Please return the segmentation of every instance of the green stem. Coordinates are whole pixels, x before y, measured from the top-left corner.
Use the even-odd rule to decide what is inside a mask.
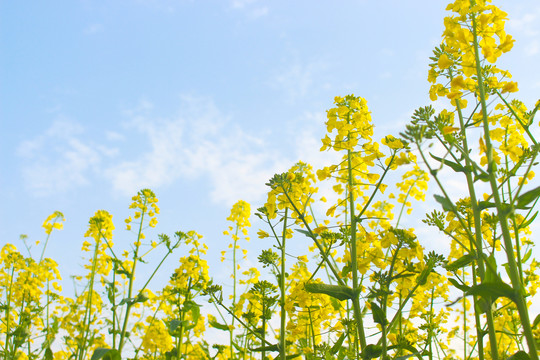
[[[218,299],[214,293],[209,294],[213,299],[215,303],[220,305],[220,306],[239,323],[246,329],[247,329],[250,334],[256,337],[260,340],[262,341],[263,345],[270,346],[274,345],[272,344],[266,340],[264,336],[260,335],[256,330],[251,329],[250,325],[249,325],[235,315],[233,311],[231,311],[228,307],[224,305],[220,299]],[[216,305],[216,309],[220,309],[217,307]],[[224,319],[223,315],[221,319]]]
[[[4,359],[6,360],[8,359],[9,351],[7,350],[9,346],[10,342],[10,333],[11,335],[10,326],[10,316],[12,291],[14,278],[15,267],[16,266],[12,265],[10,279],[10,283],[8,292],[7,297],[7,302],[5,310],[6,318],[6,333],[5,348],[4,355],[5,353]]]
[[[481,226],[481,211],[479,210],[473,177],[471,171],[465,171],[466,180],[470,199],[470,203],[473,214],[474,226],[475,230],[474,237],[470,237],[471,249],[473,249],[473,243],[476,250],[476,258],[480,279],[484,279],[485,273],[485,269],[483,251],[483,242]],[[466,129],[459,100],[456,104],[463,142],[463,153],[466,163],[466,169],[471,169],[473,165],[473,161],[469,157],[470,151],[466,135]],[[473,299],[475,306],[475,320],[479,352],[479,360],[484,360],[484,351],[483,332],[481,328],[480,316],[476,310],[477,306],[478,297],[474,295]],[[493,321],[492,309],[489,309],[486,315],[487,318],[488,328],[494,330],[489,332],[490,343],[496,344],[496,339],[494,331],[495,327]],[[473,264],[472,268],[473,278],[473,285],[477,285],[476,270]],[[466,343],[466,339],[463,341]]]
[[[265,360],[266,358],[266,351],[264,345],[265,341],[266,327],[266,301],[263,300],[262,303],[262,332],[261,330],[262,341],[261,345],[263,346],[262,355],[262,360]]]
[[[127,327],[129,318],[130,310],[134,303],[131,301],[133,293],[133,288],[135,277],[134,276],[138,259],[138,252],[140,247],[142,230],[144,221],[145,212],[143,211],[141,214],[141,218],[139,226],[137,240],[133,256],[133,265],[131,271],[129,271],[129,278],[128,293],[127,298],[130,299],[126,304],[126,308],[119,342],[118,350],[121,354],[126,339]],[[146,205],[146,197],[143,204]]]
[[[115,292],[116,286],[115,287],[116,281],[116,274],[117,266],[118,266],[116,262],[115,263],[114,261],[113,266],[112,289],[109,291],[112,291],[112,329],[113,349],[116,349],[116,345],[117,335],[116,331],[117,319],[116,309],[117,309]]]
[[[512,241],[508,226],[508,213],[504,211],[498,190],[495,168],[496,164],[493,155],[494,150],[490,139],[489,124],[486,100],[486,96],[484,88],[482,71],[480,61],[476,17],[473,13],[472,19],[473,27],[473,37],[476,67],[480,101],[482,105],[482,118],[484,134],[486,146],[489,182],[493,193],[502,232],[508,264],[508,274],[510,278],[512,286],[516,293],[515,300],[526,340],[529,348],[529,355],[532,360],[539,360],[536,348],[536,342],[533,335],[526,302],[524,297],[525,291],[519,275],[514,253]],[[492,345],[492,356],[494,360],[497,359],[496,343]]]
[[[355,209],[354,192],[355,184],[353,179],[352,168],[351,150],[347,150],[347,156],[348,178],[349,207],[351,223],[350,230],[351,244],[350,242],[351,268],[353,285],[353,289],[355,293],[353,300],[353,311],[357,326],[357,335],[355,338],[355,346],[358,350],[358,341],[360,341],[360,349],[363,350],[367,346],[365,334],[359,299],[360,292],[359,289],[358,273],[357,250],[357,218],[355,215]]]
[[[46,235],[48,236],[47,237],[44,245],[42,251],[39,262],[38,262],[40,265],[44,257],[44,253],[48,243],[50,237],[50,233]]]
[[[236,309],[237,285],[237,267],[236,250],[238,230],[238,226],[236,226],[234,239],[233,244],[233,293],[232,306],[234,312]],[[231,329],[229,330],[230,350],[230,359],[234,359],[233,347],[234,325],[234,318],[232,318],[231,323]]]
[[[97,257],[99,248],[100,238],[96,236],[96,241],[92,263],[92,267],[91,269],[88,294],[87,301],[83,323],[84,328],[82,341],[79,347],[78,352],[78,359],[81,360],[83,359],[86,351],[86,345],[87,337],[90,331],[90,322],[91,324],[90,315],[92,305],[93,289],[94,283],[97,264]],[[101,229],[99,229],[99,233],[101,233]]]
[[[280,360],[286,360],[286,315],[285,306],[286,298],[285,289],[286,267],[286,253],[285,248],[286,242],[287,230],[288,208],[286,208],[285,211],[283,228],[281,246],[281,268],[279,280],[280,294],[280,306],[281,310],[280,327],[280,344],[279,348],[280,352]]]

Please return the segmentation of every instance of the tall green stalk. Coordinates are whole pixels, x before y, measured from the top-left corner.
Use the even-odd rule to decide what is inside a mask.
[[[119,341],[118,350],[121,353],[125,343],[127,332],[127,327],[130,313],[131,309],[134,304],[132,300],[133,294],[133,288],[135,277],[135,272],[137,263],[139,259],[138,252],[139,252],[141,241],[140,243],[145,214],[144,210],[141,214],[141,218],[139,226],[137,240],[133,256],[133,265],[129,274],[129,281],[127,299],[130,300],[126,303],[126,307]],[[146,197],[145,199],[144,205],[146,205]]]
[[[95,245],[89,282],[89,286],[85,312],[83,323],[84,328],[83,331],[83,337],[81,342],[79,345],[77,355],[78,360],[83,360],[87,349],[86,348],[87,337],[90,331],[90,326],[91,320],[90,320],[92,304],[93,290],[95,278],[97,263],[97,257],[99,250],[99,245],[100,241],[99,237],[96,237],[96,243]]]
[[[358,349],[359,344],[362,351],[367,346],[359,298],[360,293],[359,288],[357,254],[357,219],[355,212],[354,190],[356,185],[353,177],[351,156],[352,154],[351,150],[347,150],[348,181],[349,209],[351,222],[350,227],[350,239],[351,267],[353,285],[353,289],[355,293],[353,300],[353,311],[356,322],[357,336],[355,336],[355,347]]]
[[[280,307],[281,311],[280,322],[280,344],[279,348],[280,352],[280,360],[286,360],[286,312],[285,308],[286,296],[286,248],[287,225],[288,215],[288,208],[285,208],[283,228],[280,247],[281,253],[281,259],[279,279],[280,297]]]
[[[472,18],[473,26],[473,40],[476,64],[476,70],[478,81],[479,95],[482,112],[482,121],[486,146],[486,154],[487,158],[489,183],[491,188],[497,211],[500,222],[506,256],[508,263],[508,274],[510,278],[512,286],[515,291],[515,302],[517,307],[523,330],[529,349],[529,355],[532,360],[537,360],[539,359],[536,347],[536,342],[533,335],[527,306],[524,295],[526,292],[520,278],[518,268],[513,250],[513,245],[508,226],[508,213],[503,208],[503,204],[499,195],[496,174],[496,164],[492,154],[494,150],[491,141],[486,100],[486,96],[484,87],[482,70],[480,62],[480,54],[478,41],[476,16],[474,14]]]

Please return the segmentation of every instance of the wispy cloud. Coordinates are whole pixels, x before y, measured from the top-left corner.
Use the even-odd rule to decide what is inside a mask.
[[[534,39],[528,44],[528,45],[526,48],[525,53],[530,56],[536,55],[536,54],[540,53],[540,43],[538,40]]]
[[[518,39],[523,41],[524,43],[525,54],[529,56],[534,56],[540,53],[540,44],[538,40],[538,37],[540,33],[540,5],[535,8],[522,9],[521,13],[510,17],[508,22],[509,32]]]
[[[294,61],[277,70],[273,77],[269,82],[272,87],[283,93],[288,101],[293,102],[308,95],[312,89],[330,87],[329,83],[324,82],[316,84],[317,79],[321,79],[321,75],[325,72],[328,66],[325,61],[319,60],[306,62]]]
[[[266,190],[264,184],[276,169],[280,169],[280,157],[273,154],[266,143],[257,137],[248,134],[232,123],[229,118],[220,112],[209,99],[182,97],[182,111],[174,117],[167,119],[154,119],[149,111],[138,116],[135,112],[125,126],[145,135],[149,150],[143,153],[135,154],[129,159],[112,165],[106,169],[105,175],[112,183],[115,190],[129,195],[142,187],[156,188],[169,185],[181,179],[192,179],[203,178],[208,179],[211,185],[210,194],[211,199],[216,202],[231,205],[241,198],[248,201],[259,200]]]
[[[37,196],[47,196],[60,193],[88,184],[91,174],[100,163],[103,157],[114,156],[115,150],[104,146],[98,147],[86,142],[83,137],[84,128],[78,124],[65,118],[59,118],[43,133],[29,140],[23,141],[16,150],[22,161],[21,171],[24,184],[30,192]]]
[[[311,163],[315,169],[335,162],[335,153],[319,153],[321,135],[318,130],[324,122],[324,113],[305,113],[298,121],[305,130],[300,132],[292,128],[284,130],[288,148],[276,147],[258,134],[249,133],[242,129],[218,109],[210,99],[185,96],[181,99],[180,112],[169,117],[159,117],[155,115],[155,107],[151,102],[143,100],[132,109],[125,111],[127,119],[119,129],[105,129],[101,141],[91,139],[83,126],[65,118],[54,121],[44,133],[21,143],[17,152],[22,160],[22,173],[25,184],[32,193],[39,196],[54,196],[63,192],[78,190],[95,182],[108,182],[113,193],[129,196],[146,186],[155,190],[183,181],[203,182],[207,188],[202,187],[196,191],[206,192],[212,201],[229,206],[241,199],[251,202],[262,202],[267,189],[265,184],[274,173],[283,172],[299,160]]]
[[[258,0],[231,0],[231,8],[242,11],[251,19],[256,19],[266,15],[269,13],[269,8],[266,6],[260,5]]]
[[[104,25],[99,23],[96,23],[89,25],[84,29],[84,33],[88,35],[90,35],[102,32],[105,30]]]
[[[527,12],[524,12],[516,16],[510,17],[508,24],[509,27],[512,32],[518,32],[521,34],[528,36],[535,36],[539,34],[540,28],[538,24],[538,20],[540,16],[540,6],[535,9],[527,9]]]

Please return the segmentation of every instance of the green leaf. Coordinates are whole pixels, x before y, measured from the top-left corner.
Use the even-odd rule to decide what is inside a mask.
[[[313,239],[317,238],[315,237],[317,236],[312,233],[308,231],[300,229],[296,229],[296,231],[307,236],[308,237]]]
[[[532,249],[529,249],[525,254],[521,260],[521,262],[522,264],[526,262],[530,257],[532,254]]]
[[[483,279],[483,283],[502,283],[502,279],[501,281],[499,274],[496,272],[497,266],[496,260],[493,252],[489,257],[484,257],[484,258],[486,262],[486,267],[485,274]]]
[[[448,281],[453,285],[460,290],[464,292],[466,292],[470,290],[470,287],[466,285],[461,284],[456,280],[452,278],[449,278]]]
[[[342,277],[346,277],[348,274],[349,273],[350,273],[352,269],[351,270],[351,265],[347,264],[342,268],[341,275]]]
[[[128,277],[131,277],[131,273],[123,269],[118,268],[115,272],[116,274],[120,275],[124,275]]]
[[[373,318],[374,322],[379,324],[382,326],[384,326],[388,324],[388,322],[385,315],[383,311],[379,306],[379,305],[374,302],[370,302]]]
[[[319,283],[306,283],[304,286],[306,291],[313,293],[320,293],[328,295],[342,301],[351,299],[350,300],[354,299],[355,295],[354,290],[346,286],[340,285],[331,285]]]
[[[433,267],[431,266],[426,266],[419,275],[416,280],[417,284],[421,285],[425,285],[427,281],[427,279],[429,275],[433,270]]]
[[[341,335],[336,342],[332,347],[330,350],[330,354],[333,355],[335,355],[340,349],[341,348],[345,338],[346,333],[345,332],[341,334]]]
[[[517,205],[516,207],[521,209],[523,208],[530,203],[536,200],[540,197],[540,187],[538,187],[525,193],[521,195],[517,198]]]
[[[243,352],[245,349],[235,341],[233,341],[233,345],[236,350],[240,352]]]
[[[125,298],[120,301],[120,303],[116,306],[121,306],[125,304],[132,305],[136,302],[136,298]]]
[[[445,268],[447,271],[451,271],[452,272],[462,268],[468,265],[475,260],[476,260],[476,254],[474,253],[468,253],[453,262],[446,265]]]
[[[479,180],[483,182],[487,182],[489,181],[489,177],[488,173],[484,172],[482,172],[479,174],[474,176],[474,182],[477,182]]]
[[[498,282],[488,283],[485,282],[480,284],[473,286],[466,292],[466,295],[473,295],[480,296],[484,298],[489,299],[490,302],[494,302],[497,298],[501,297],[505,297],[513,301],[516,301],[516,291],[512,287],[507,284],[502,282]]]
[[[150,299],[144,294],[143,293],[139,293],[136,298],[135,301],[137,303],[143,303]]]
[[[442,205],[444,211],[455,212],[454,208],[455,208],[453,203],[451,201],[444,197],[439,195],[434,195],[435,200]]]
[[[481,211],[488,208],[495,208],[496,206],[496,204],[492,202],[486,201],[479,201],[478,204],[478,210]]]
[[[403,349],[407,350],[412,353],[411,354],[397,358],[394,360],[402,359],[406,359],[410,357],[416,356],[420,358],[421,358],[420,353],[415,347],[409,344],[401,344],[399,345],[392,345],[388,347],[388,350]]]
[[[438,161],[444,165],[446,165],[450,167],[456,172],[461,172],[465,173],[467,172],[465,168],[461,165],[453,162],[436,156],[431,153],[430,152],[430,156],[434,159]]]
[[[209,324],[210,326],[220,330],[228,331],[230,330],[228,326],[229,325],[222,324],[218,322],[215,320],[209,320]]]
[[[176,334],[176,330],[182,325],[182,321],[181,321],[177,319],[174,319],[168,322],[168,331],[171,336],[175,336]]]
[[[536,328],[537,326],[540,322],[540,314],[538,315],[537,315],[533,323],[532,328]]]
[[[188,328],[190,329],[196,326],[200,317],[200,305],[192,301],[190,301],[189,304],[189,310],[191,311],[192,319],[192,325]]]
[[[538,213],[539,212],[535,212],[531,219],[527,220],[526,222],[522,223],[519,225],[519,229],[522,229],[528,227],[534,220],[537,217]]]
[[[478,204],[478,209],[481,211],[488,208],[495,208],[497,207],[495,203],[494,202],[484,201],[479,201]],[[501,204],[501,210],[507,214],[510,213],[513,208],[510,204],[502,203]],[[527,207],[523,206],[522,207],[516,206],[516,208],[521,209],[527,209]]]
[[[43,360],[53,360],[54,358],[54,356],[52,350],[51,351],[50,347],[47,347],[44,354]]]
[[[93,353],[91,359],[92,360],[101,360],[99,359],[108,360],[121,360],[121,356],[119,351],[115,349],[101,348],[97,348]]]
[[[298,357],[302,355],[302,353],[296,353],[298,354],[286,355],[286,359],[293,359]]]
[[[396,360],[405,360],[418,355],[418,353],[414,354],[411,354],[403,356],[401,356],[394,359]]]
[[[279,347],[278,344],[272,344],[274,345],[263,346],[255,348],[250,348],[250,350],[255,352],[270,351],[275,351],[275,352],[279,351]]]
[[[337,360],[341,360],[345,359],[345,357],[347,354],[347,349],[344,347],[342,347],[339,352],[338,355]]]
[[[331,297],[330,300],[332,306],[336,311],[341,309],[342,307],[342,306],[338,299]]]
[[[530,360],[530,358],[528,354],[524,351],[519,351],[506,359],[508,360]]]
[[[371,344],[366,346],[363,350],[361,354],[362,359],[364,360],[368,360],[380,357],[382,353],[382,346]]]

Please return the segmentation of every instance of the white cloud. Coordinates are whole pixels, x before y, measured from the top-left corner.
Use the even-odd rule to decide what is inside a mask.
[[[43,133],[30,140],[23,141],[17,149],[17,153],[22,159],[21,170],[24,184],[30,192],[37,196],[46,196],[64,192],[70,189],[88,184],[90,174],[100,163],[103,154],[108,155],[114,154],[114,149],[103,147],[96,147],[81,140],[84,130],[82,126],[64,118],[59,118]]]
[[[231,7],[238,9],[242,9],[249,5],[254,3],[257,0],[233,0],[231,5],[233,6]]]
[[[394,50],[390,48],[385,47],[381,49],[380,52],[381,55],[386,58],[393,57],[395,56],[395,52]]]
[[[112,165],[106,169],[105,175],[112,183],[115,190],[130,195],[143,187],[154,188],[169,185],[180,179],[188,179],[207,178],[211,184],[210,197],[215,202],[231,205],[239,199],[249,201],[260,200],[266,190],[264,184],[281,165],[280,157],[275,154],[264,141],[243,131],[231,123],[228,118],[219,111],[210,100],[185,96],[182,99],[181,111],[177,116],[167,119],[154,119],[148,113],[141,115],[134,111],[130,112],[132,119],[124,125],[146,136],[143,146],[149,145],[149,150],[141,154],[133,154],[134,158]]]
[[[535,39],[536,40],[532,40],[527,47],[526,46],[525,52],[527,55],[532,56],[538,54],[540,51],[540,43],[539,41]]]
[[[283,92],[288,101],[293,102],[306,96],[314,88],[328,87],[329,83],[315,84],[316,80],[321,78],[321,74],[326,70],[327,64],[321,60],[311,61],[312,62],[303,63],[296,61],[279,70],[279,73],[275,74],[274,78],[270,80],[270,85]]]
[[[110,183],[113,192],[125,195],[131,195],[142,188],[157,188],[171,185],[181,180],[198,181],[203,178],[208,187],[195,190],[208,193],[212,201],[229,206],[240,199],[250,202],[262,202],[268,189],[265,184],[275,173],[285,171],[299,160],[312,164],[315,169],[336,162],[336,154],[329,152],[319,152],[324,112],[306,113],[298,120],[304,130],[299,133],[297,125],[283,130],[288,141],[287,149],[274,147],[270,140],[266,141],[257,134],[248,133],[236,125],[208,99],[185,96],[181,98],[180,111],[175,115],[161,119],[152,114],[154,105],[144,99],[133,109],[124,111],[127,117],[121,130],[106,128],[101,142],[92,141],[81,125],[66,119],[57,120],[42,134],[20,144],[18,153],[23,161],[22,170],[25,185],[36,195],[48,196],[79,188],[103,179]]]
[[[529,8],[523,7],[516,10],[516,14],[510,14],[508,24],[509,33],[516,38],[516,46],[520,47],[525,55],[532,57],[540,53],[540,43],[538,40],[538,36],[540,33],[540,22],[538,21],[540,18],[540,5],[535,8]]]
[[[88,26],[84,29],[84,33],[88,35],[104,32],[104,28],[103,24],[95,23]]]
[[[125,141],[125,136],[117,132],[113,131],[106,131],[105,134],[105,138],[110,141],[114,141],[119,142]]]
[[[515,33],[515,35],[522,34],[526,36],[536,36],[540,31],[537,20],[540,16],[540,6],[535,9],[527,9],[527,12],[516,16],[510,16],[508,21],[508,25],[512,33]]]
[[[252,19],[256,19],[266,15],[269,13],[269,8],[266,6],[258,6],[258,0],[233,0],[231,3],[231,7],[234,9],[243,11],[248,17]]]

